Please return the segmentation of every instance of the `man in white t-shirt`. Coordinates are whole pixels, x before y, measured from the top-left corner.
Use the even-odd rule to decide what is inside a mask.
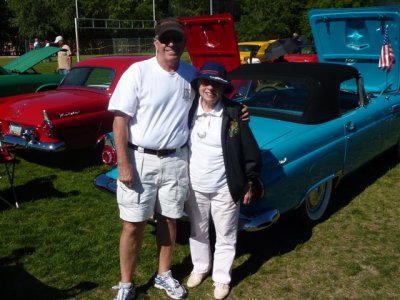
[[[156,57],[133,64],[122,76],[110,100],[109,110],[114,112],[113,130],[117,153],[119,170],[117,190],[117,199],[123,225],[120,241],[120,257],[121,279],[119,285],[114,288],[119,290],[117,299],[133,299],[135,295],[135,286],[132,282],[143,237],[143,231],[148,219],[154,214],[157,219],[157,241],[159,257],[158,273],[155,279],[155,287],[165,290],[171,298],[180,299],[186,297],[186,290],[178,281],[173,278],[170,270],[171,262],[176,236],[176,220],[182,216],[184,202],[189,194],[188,157],[186,143],[189,135],[188,122],[188,115],[195,93],[190,84],[197,74],[194,67],[180,60],[185,47],[184,27],[177,19],[167,18],[159,22],[155,29],[155,39]]]

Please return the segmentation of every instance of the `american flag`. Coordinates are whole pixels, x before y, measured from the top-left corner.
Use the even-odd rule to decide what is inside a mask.
[[[388,27],[386,27],[382,46],[381,50],[381,54],[379,60],[379,68],[387,72],[389,72],[395,62],[395,58],[389,39],[389,34]]]

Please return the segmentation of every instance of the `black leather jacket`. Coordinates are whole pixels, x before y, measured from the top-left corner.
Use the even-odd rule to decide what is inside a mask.
[[[227,181],[230,193],[235,202],[242,200],[245,193],[245,188],[247,183],[257,181],[261,171],[261,153],[255,139],[247,122],[240,119],[241,105],[225,98],[222,99],[223,110],[223,114],[221,136],[222,145]],[[189,115],[189,126],[191,125],[199,103],[199,96],[197,95],[194,100]]]

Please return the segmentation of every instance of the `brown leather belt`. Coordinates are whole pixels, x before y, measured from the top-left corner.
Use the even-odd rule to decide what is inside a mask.
[[[148,154],[156,155],[159,157],[164,157],[172,154],[176,152],[176,149],[165,149],[157,150],[151,149],[141,148],[142,152]],[[134,150],[138,150],[139,148],[138,146],[131,143],[128,143],[128,147]],[[186,145],[182,146],[183,147]]]

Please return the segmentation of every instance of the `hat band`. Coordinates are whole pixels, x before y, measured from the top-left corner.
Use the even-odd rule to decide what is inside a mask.
[[[210,79],[214,79],[212,80],[218,81],[222,83],[228,84],[229,82],[226,80],[220,77],[210,75],[209,78]]]

